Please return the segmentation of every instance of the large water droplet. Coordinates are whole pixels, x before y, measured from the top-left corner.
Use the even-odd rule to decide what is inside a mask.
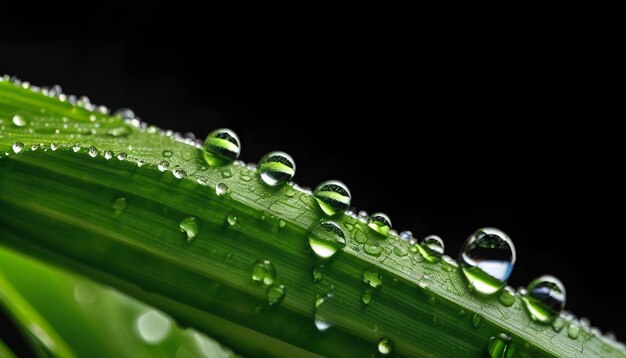
[[[546,275],[535,279],[528,285],[526,294],[521,298],[525,306],[532,319],[540,323],[549,324],[559,316],[565,305],[566,295],[565,289],[562,283],[556,278],[552,276]]]
[[[444,252],[444,248],[445,246],[443,240],[439,236],[435,235],[429,235],[422,240],[421,245],[417,246],[420,253],[424,258],[430,262],[436,262],[440,259]]]
[[[276,279],[276,271],[274,266],[269,260],[265,259],[259,259],[252,265],[251,274],[251,279],[256,282],[261,282],[265,288],[273,285]]]
[[[281,303],[285,296],[286,289],[284,285],[282,284],[274,284],[268,288],[266,293],[267,295],[267,300],[269,305],[272,306],[277,305]]]
[[[488,353],[491,358],[511,358],[515,357],[515,346],[511,344],[511,339],[507,334],[501,333],[496,336],[492,336],[489,341],[488,346]]]
[[[391,228],[391,222],[389,218],[386,214],[382,213],[374,213],[369,217],[367,225],[372,229],[378,233],[382,235],[387,236]]]
[[[473,233],[465,242],[461,250],[459,260],[462,270],[470,285],[470,288],[475,289],[479,294],[489,295],[499,291],[505,284],[512,271],[516,257],[515,249],[512,241],[507,235],[498,229],[494,228],[482,228]]]
[[[378,352],[381,356],[388,356],[392,355],[394,349],[393,346],[393,342],[388,338],[384,338],[379,341],[377,346]]]
[[[152,310],[141,315],[137,320],[137,329],[141,338],[149,344],[157,344],[167,337],[170,332],[172,327],[172,323],[171,319],[159,312],[154,310]]]
[[[12,122],[15,126],[20,127],[26,126],[27,125],[27,121],[21,116],[16,114],[12,118]]]
[[[238,158],[240,153],[240,142],[236,134],[231,129],[217,129],[208,134],[203,146],[204,152],[203,154],[205,159],[210,165],[215,166],[224,165],[230,163]]]
[[[314,191],[314,196],[320,207],[325,214],[331,216],[344,211],[349,207],[351,199],[351,194],[345,184],[335,180],[331,180],[319,184]]]
[[[187,241],[192,241],[196,236],[198,232],[198,227],[197,218],[190,216],[182,219],[179,225],[180,231],[185,233],[187,237]]]
[[[345,247],[346,241],[344,232],[339,226],[339,225],[331,221],[326,221],[322,220],[312,225],[309,230],[308,235],[309,243],[315,254],[322,258],[329,258],[335,254],[337,250]]]
[[[12,148],[13,152],[17,154],[23,151],[24,147],[24,144],[21,142],[17,142],[13,144],[12,143]]]
[[[258,164],[258,172],[263,182],[270,186],[276,186],[291,180],[295,174],[296,167],[293,158],[285,152],[275,151],[269,153],[262,157]]]

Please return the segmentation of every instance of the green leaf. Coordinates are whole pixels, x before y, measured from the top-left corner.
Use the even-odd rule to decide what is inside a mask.
[[[218,168],[207,165],[200,147],[174,133],[111,117],[4,82],[0,82],[0,152],[4,158],[0,160],[0,232],[3,244],[66,267],[112,285],[172,315],[178,322],[200,329],[246,355],[290,356],[370,356],[377,353],[380,339],[389,338],[397,356],[485,356],[490,337],[506,332],[518,356],[626,356],[623,346],[584,327],[577,339],[568,338],[567,329],[557,330],[531,321],[518,296],[510,307],[502,305],[496,297],[480,298],[469,292],[457,266],[449,259],[431,263],[402,239],[392,236],[385,238],[355,218],[342,214],[333,219],[345,231],[347,246],[326,262],[321,262],[308,247],[308,228],[325,216],[309,192],[287,185],[275,189],[265,186],[254,171],[236,163]],[[251,265],[259,259],[267,259],[275,266],[277,283],[284,285],[286,293],[280,304],[268,305],[266,288],[251,279]],[[190,239],[188,225],[180,225],[188,217],[195,217],[196,235]],[[16,113],[27,123],[21,127],[12,122]],[[23,149],[14,154],[13,145],[23,142]],[[314,317],[321,328],[331,325],[326,331],[317,330]],[[124,197],[124,210],[115,204]]]

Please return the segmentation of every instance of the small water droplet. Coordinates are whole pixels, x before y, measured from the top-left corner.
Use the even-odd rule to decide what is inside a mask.
[[[320,282],[323,278],[323,273],[322,268],[323,270],[323,265],[318,266],[320,267],[315,267],[312,272],[313,276],[313,282],[315,283]]]
[[[27,125],[27,121],[21,116],[16,114],[12,118],[12,122],[15,126],[19,127],[23,127]]]
[[[552,327],[555,332],[559,333],[564,327],[566,323],[566,320],[562,317],[560,316],[556,318],[552,324]]]
[[[274,266],[269,260],[265,259],[259,259],[252,264],[251,274],[251,278],[253,281],[262,283],[265,288],[269,287],[273,285],[276,279],[276,271]]]
[[[389,218],[386,214],[382,213],[374,213],[369,217],[367,225],[376,232],[382,235],[387,236],[391,228],[391,222]]]
[[[197,178],[196,181],[199,185],[206,185],[207,183],[207,178],[202,176],[201,176]]]
[[[393,341],[388,338],[382,338],[378,343],[377,347],[378,351],[378,353],[382,356],[389,356],[393,354],[394,348]]]
[[[268,288],[266,293],[267,295],[267,300],[269,305],[272,306],[277,305],[281,303],[285,296],[286,289],[284,285],[282,284],[274,284]]]
[[[235,213],[231,213],[227,215],[227,220],[228,224],[232,226],[236,224],[237,222],[237,215],[236,217]]]
[[[185,233],[187,237],[187,241],[189,242],[193,240],[197,235],[198,233],[198,221],[196,217],[189,216],[182,219],[179,225],[179,227],[180,231]]]
[[[171,150],[163,150],[162,153],[163,156],[168,158],[172,157],[173,153]]]
[[[377,288],[382,285],[383,281],[382,276],[377,272],[376,271],[364,270],[363,274],[362,275],[363,282],[368,284],[373,288]]]
[[[368,254],[372,256],[380,256],[382,252],[382,248],[378,245],[374,243],[368,242],[365,244],[364,245],[364,251]]]
[[[184,178],[187,175],[185,171],[181,169],[174,169],[172,172],[175,178],[180,179]]]
[[[17,142],[13,144],[12,147],[13,152],[17,154],[23,151],[24,147],[24,144],[21,142]]]
[[[333,325],[329,318],[326,308],[330,303],[333,299],[328,295],[324,296],[320,296],[316,298],[315,304],[314,323],[318,331],[322,332],[328,330]]]
[[[568,337],[572,339],[577,339],[579,335],[580,330],[580,326],[576,323],[574,322],[570,322],[568,329]]]
[[[279,219],[278,222],[278,226],[279,228],[283,228],[285,227],[287,223],[282,219]]]
[[[50,148],[52,151],[56,151],[58,149],[58,145],[55,143],[51,143]]]
[[[232,162],[238,158],[240,153],[240,141],[236,134],[231,129],[217,129],[208,134],[208,135],[204,142],[203,147],[204,151],[203,155],[208,164],[212,166],[218,166],[227,164]]]
[[[511,338],[507,335],[503,333],[491,337],[488,344],[488,353],[491,358],[511,358],[515,357],[515,346],[511,344]]]
[[[373,294],[373,290],[371,287],[367,287],[363,290],[361,298],[363,303],[367,305],[368,305],[371,303]]]
[[[482,228],[473,233],[465,242],[460,253],[459,260],[462,270],[472,289],[481,294],[486,295],[490,295],[496,293],[504,286],[512,271],[516,257],[515,249],[512,241],[506,234],[499,230],[494,228]]]
[[[223,168],[225,169],[221,170],[221,174],[223,178],[230,178],[232,175],[232,173],[230,169],[228,168]]]
[[[118,154],[117,157],[118,160],[123,161],[127,158],[127,154],[123,152],[122,152]]]
[[[164,340],[169,334],[172,328],[172,322],[170,318],[155,310],[151,310],[143,314],[137,319],[137,329],[141,338],[149,344],[157,344]]]
[[[522,300],[527,311],[533,320],[540,323],[547,324],[551,323],[559,316],[565,305],[566,295],[565,289],[562,283],[556,277],[545,275],[535,279],[528,285],[526,294],[522,296]]]
[[[308,233],[309,245],[317,256],[323,258],[329,258],[334,255],[336,251],[344,247],[346,243],[344,231],[339,226],[339,225],[331,221],[320,220],[322,221],[314,223],[309,229]]]
[[[477,314],[474,314],[472,318],[472,325],[476,328],[478,328],[481,322],[481,316]]]
[[[223,183],[218,183],[216,186],[215,190],[218,196],[219,195],[223,195],[227,193],[229,189],[227,185]]]
[[[88,151],[88,155],[93,158],[94,158],[98,155],[98,151],[95,147],[91,146],[93,147],[90,147]]]
[[[79,144],[74,144],[72,148],[73,151],[76,152],[80,151],[81,148]]]
[[[515,301],[515,292],[513,288],[509,286],[506,286],[502,291],[498,298],[498,301],[503,305],[509,307],[513,305]]]
[[[417,246],[418,249],[424,258],[430,262],[436,262],[440,259],[444,252],[444,248],[445,246],[443,240],[439,236],[435,235],[429,235],[422,240],[421,245]]]
[[[351,199],[351,195],[347,187],[339,181],[331,180],[319,184],[316,188],[313,195],[322,210],[327,215],[332,216],[344,211],[349,207]]]
[[[125,210],[127,205],[127,201],[125,197],[121,197],[117,199],[116,199],[111,206],[114,210],[115,211],[114,216],[115,217],[119,216]]]
[[[129,119],[127,120],[133,119],[135,118],[135,114],[134,111],[129,108],[120,108],[114,111],[114,116],[118,117],[122,119]]]
[[[131,133],[131,129],[127,126],[120,126],[122,127],[118,127],[110,129],[105,133],[109,136],[116,137],[120,137],[127,136]]]
[[[112,157],[113,159],[114,153],[110,150],[106,150],[104,153],[104,157],[106,160],[110,160]]]
[[[268,153],[262,157],[258,164],[258,172],[263,182],[269,186],[276,186],[291,180],[295,174],[296,168],[295,163],[292,157],[286,153],[278,151]]]
[[[31,146],[31,151],[36,151],[39,147],[38,145],[35,145]]]
[[[295,189],[293,187],[289,186],[285,191],[285,195],[288,197],[293,197],[296,193]]]
[[[164,172],[169,168],[170,163],[167,161],[160,161],[162,162],[158,163],[157,167],[159,171]]]

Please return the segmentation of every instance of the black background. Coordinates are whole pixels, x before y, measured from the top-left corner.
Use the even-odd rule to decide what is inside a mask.
[[[614,46],[597,34],[570,27],[532,31],[528,24],[515,31],[475,24],[453,28],[445,24],[422,26],[412,19],[351,18],[303,20],[297,17],[283,23],[273,20],[250,22],[245,18],[219,22],[220,13],[154,24],[146,10],[105,7],[85,18],[47,25],[44,17],[34,30],[8,33],[0,43],[0,70],[38,85],[60,84],[66,93],[89,96],[93,102],[113,108],[130,107],[146,122],[182,132],[191,131],[203,139],[210,130],[220,127],[234,128],[242,141],[242,160],[254,162],[271,149],[289,152],[297,162],[296,183],[311,187],[326,179],[340,179],[350,187],[357,210],[386,212],[397,230],[411,230],[418,237],[438,233],[446,242],[446,252],[454,258],[466,237],[479,227],[494,226],[508,233],[515,243],[519,257],[509,283],[514,287],[526,285],[532,278],[548,273],[560,277],[567,289],[567,309],[590,319],[591,324],[625,339],[626,308],[620,291],[623,281],[623,133],[614,126],[625,117],[618,98]],[[59,25],[66,35],[51,34]]]

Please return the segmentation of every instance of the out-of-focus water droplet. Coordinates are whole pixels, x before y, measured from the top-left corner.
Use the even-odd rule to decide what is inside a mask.
[[[373,288],[377,288],[382,285],[383,281],[382,277],[378,272],[369,270],[364,270],[363,274],[362,275],[363,282],[368,284]]]
[[[24,144],[21,142],[17,142],[12,144],[12,149],[15,154],[17,154],[23,151],[24,147]]]
[[[235,213],[229,213],[227,216],[227,223],[232,226],[236,224],[237,222],[237,217]]]
[[[522,300],[527,311],[533,320],[540,323],[547,324],[551,323],[559,316],[565,305],[566,298],[566,294],[564,286],[556,277],[545,275],[531,281],[526,290],[526,294],[522,296]]]
[[[320,282],[323,278],[323,270],[322,272],[323,265],[318,266],[320,267],[315,267],[312,272],[313,278],[313,282],[315,283]]]
[[[351,199],[351,195],[345,184],[335,180],[331,180],[319,184],[316,188],[313,194],[320,207],[325,214],[331,216],[335,215],[344,211],[349,207]]]
[[[76,152],[80,151],[81,148],[79,144],[74,144],[72,148],[73,151]]]
[[[284,228],[287,224],[283,219],[279,219],[278,222],[278,227],[280,228]]]
[[[269,186],[276,186],[291,180],[294,177],[296,168],[295,162],[289,154],[279,151],[275,151],[269,153],[262,157],[258,164],[258,172],[263,182]]]
[[[197,236],[198,232],[198,222],[197,218],[192,216],[188,216],[188,217],[183,218],[180,223],[179,226],[180,231],[185,233],[187,237],[187,241],[191,241]]]
[[[378,343],[377,347],[378,351],[378,353],[382,356],[389,356],[393,354],[394,348],[393,341],[388,338],[382,338]]]
[[[481,320],[481,316],[475,313],[472,317],[472,325],[476,328],[478,328],[480,326]]]
[[[127,202],[126,198],[122,197],[120,197],[115,200],[112,205],[111,205],[115,212],[113,217],[116,217],[123,213],[126,208],[127,204]]]
[[[327,295],[316,298],[315,304],[314,323],[318,331],[325,331],[329,329],[333,325],[329,318],[329,316],[326,309],[326,305],[330,305],[332,298]]]
[[[329,258],[346,245],[345,235],[343,231],[339,226],[339,225],[331,221],[320,220],[322,221],[314,223],[309,229],[308,233],[309,245],[317,256],[325,259]]]
[[[289,186],[285,191],[285,195],[288,197],[292,197],[296,194],[296,190],[291,186]]]
[[[277,305],[281,303],[285,296],[286,289],[284,285],[282,284],[275,284],[268,287],[267,292],[266,291],[268,304],[271,306]]]
[[[74,285],[74,297],[77,302],[84,305],[90,304],[95,302],[97,297],[97,293],[94,289],[91,284],[81,282]]]
[[[131,129],[127,126],[119,126],[121,127],[117,127],[109,129],[106,133],[108,136],[117,137],[122,137],[127,136],[131,133]]]
[[[117,157],[118,160],[123,161],[127,158],[127,154],[123,152],[122,152],[118,154]]]
[[[553,330],[558,333],[563,329],[566,323],[566,320],[562,317],[559,316],[553,321],[552,326]]]
[[[509,307],[513,305],[515,301],[515,292],[513,288],[508,286],[503,289],[498,298],[498,301],[503,305]]]
[[[422,240],[421,245],[417,246],[418,249],[424,258],[430,262],[436,262],[440,259],[444,252],[444,248],[445,246],[443,240],[439,236],[435,235],[429,235]]]
[[[568,337],[572,339],[577,339],[579,335],[580,329],[580,327],[578,323],[574,322],[570,322],[569,326],[568,327]]]
[[[483,295],[490,295],[495,293],[505,286],[506,282],[512,271],[516,258],[516,252],[512,241],[506,234],[495,228],[482,228],[473,233],[465,242],[462,248],[459,256],[459,260],[462,270],[472,289]]]
[[[368,287],[363,290],[361,298],[363,303],[367,305],[369,305],[370,304],[372,300],[373,292],[372,288]]]
[[[163,156],[168,158],[172,157],[173,153],[171,150],[163,150],[162,153]]]
[[[88,151],[88,155],[93,158],[94,158],[98,155],[98,151],[95,147],[91,146],[93,147],[90,147]]]
[[[185,171],[181,169],[174,169],[172,172],[175,178],[180,179],[184,178],[187,175]]]
[[[159,312],[154,310],[151,310],[141,315],[137,320],[137,329],[140,336],[143,340],[149,344],[157,344],[164,340],[169,334],[172,328],[172,323],[171,319]]]
[[[208,164],[212,166],[218,166],[227,164],[232,162],[238,158],[240,153],[240,141],[236,134],[231,129],[217,129],[208,134],[208,135],[204,142],[203,147],[204,151],[203,155]]]
[[[386,214],[382,213],[374,213],[369,217],[367,225],[373,230],[378,233],[382,235],[387,236],[391,228],[391,222],[389,218]]]
[[[52,151],[56,151],[58,148],[58,144],[54,143],[51,143],[50,148]]]
[[[120,108],[114,111],[114,116],[118,117],[122,119],[129,119],[127,120],[133,119],[135,118],[135,114],[134,111],[129,108]]]
[[[216,194],[220,196],[225,194],[227,193],[229,189],[227,185],[223,183],[218,183],[215,188]]]
[[[221,170],[221,174],[223,178],[230,178],[232,175],[232,173],[230,169],[228,168],[223,168],[225,169]]]
[[[382,250],[381,246],[377,245],[377,244],[369,242],[366,242],[363,247],[366,254],[377,257],[381,255],[382,251]]]
[[[511,358],[515,357],[515,347],[511,343],[511,338],[507,335],[503,333],[491,337],[488,344],[488,349],[489,357],[494,358]]]
[[[162,162],[158,163],[157,167],[159,171],[164,172],[169,168],[170,163],[167,161],[160,161]]]
[[[12,118],[12,124],[18,127],[23,127],[27,125],[27,121],[21,116],[16,114]]]
[[[276,270],[273,264],[269,260],[265,259],[259,259],[252,264],[251,274],[251,278],[253,281],[262,283],[265,288],[272,286],[275,282],[276,278]]]
[[[109,159],[113,158],[114,154],[111,150],[106,150],[103,155],[106,160],[111,160]]]

